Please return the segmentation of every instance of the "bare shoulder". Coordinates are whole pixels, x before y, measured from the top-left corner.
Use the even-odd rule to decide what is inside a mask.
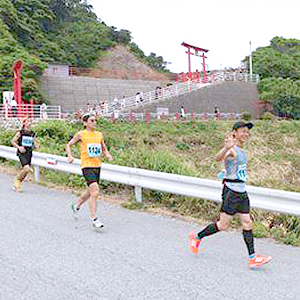
[[[81,141],[82,137],[82,135],[81,131],[80,131],[75,134],[75,135],[69,142],[70,145],[73,145],[80,141]]]
[[[230,148],[232,149],[229,149],[225,155],[224,159],[225,161],[231,159],[231,158],[235,158],[236,157],[236,153],[234,148]]]
[[[18,139],[21,135],[20,131],[17,131],[13,138],[14,139]]]

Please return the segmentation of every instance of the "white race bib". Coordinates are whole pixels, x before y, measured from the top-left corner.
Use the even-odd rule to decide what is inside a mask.
[[[237,177],[238,179],[244,181],[245,183],[247,178],[246,169],[246,164],[242,164],[244,165],[239,165],[238,168],[237,173]]]
[[[101,155],[102,151],[102,149],[101,144],[94,143],[91,143],[87,144],[87,152],[89,157],[99,157]]]
[[[21,145],[25,147],[32,147],[33,145],[33,137],[29,136],[22,136],[22,138]]]

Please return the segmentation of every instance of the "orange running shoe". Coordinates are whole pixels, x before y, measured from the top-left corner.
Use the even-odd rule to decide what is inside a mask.
[[[253,258],[249,258],[249,269],[258,269],[260,268],[272,260],[272,257],[268,255],[268,256],[255,255]]]
[[[189,234],[189,247],[191,252],[197,254],[198,254],[199,248],[199,247],[201,240],[197,238],[196,232],[195,231],[191,231]]]

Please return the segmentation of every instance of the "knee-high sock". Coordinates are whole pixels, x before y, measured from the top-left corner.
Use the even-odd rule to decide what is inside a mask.
[[[210,224],[200,232],[197,235],[199,239],[202,239],[203,237],[211,235],[218,232],[219,230],[216,223],[212,223]]]
[[[254,248],[254,242],[253,237],[252,230],[243,230],[243,234],[244,240],[246,244],[248,251],[249,255],[253,255],[255,253]]]

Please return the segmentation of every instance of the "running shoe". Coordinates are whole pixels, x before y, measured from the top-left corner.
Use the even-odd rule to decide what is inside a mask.
[[[71,204],[71,208],[74,219],[78,219],[79,215],[78,217],[78,213],[79,209],[77,208],[75,203],[73,201]]]
[[[105,226],[104,225],[104,224],[100,222],[98,218],[94,220],[93,220],[92,224],[94,228],[99,229]]]
[[[189,247],[191,252],[197,254],[198,254],[199,248],[199,247],[201,240],[197,238],[196,232],[195,231],[191,231],[189,234]]]
[[[260,268],[272,260],[272,257],[268,255],[266,256],[256,255],[252,258],[249,258],[249,269],[258,269]]]
[[[22,182],[20,179],[16,178],[15,179],[13,185],[13,189],[17,192],[21,192],[21,188]]]

